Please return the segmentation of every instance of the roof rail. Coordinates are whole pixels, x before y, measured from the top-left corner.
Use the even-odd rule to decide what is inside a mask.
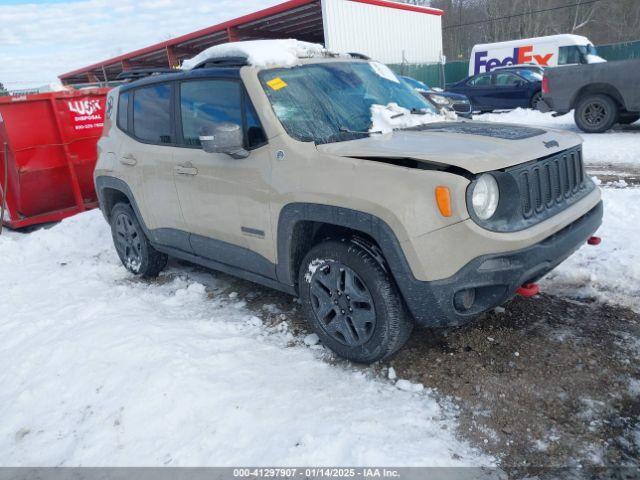
[[[177,73],[178,70],[170,68],[143,68],[141,69],[137,69],[127,70],[122,72],[117,76],[117,80],[127,80],[131,81],[147,77],[147,76],[163,74],[170,73]]]
[[[211,68],[236,67],[240,67],[249,65],[247,57],[237,56],[230,56],[228,57],[224,57],[212,58],[204,60],[191,69],[207,68]]]

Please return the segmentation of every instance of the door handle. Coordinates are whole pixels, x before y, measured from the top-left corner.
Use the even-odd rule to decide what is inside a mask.
[[[189,161],[188,163],[180,165],[175,165],[174,170],[177,174],[184,175],[195,175],[199,174],[197,168],[193,167],[191,163]]]
[[[135,156],[132,154],[128,154],[123,156],[120,158],[120,163],[124,164],[125,165],[134,166],[137,164],[137,160]]]

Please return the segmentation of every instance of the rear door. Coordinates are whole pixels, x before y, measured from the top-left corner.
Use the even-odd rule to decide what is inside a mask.
[[[273,264],[265,260],[274,258],[273,235],[269,208],[271,192],[269,178],[271,174],[270,156],[264,133],[243,86],[239,80],[226,78],[208,78],[202,79],[186,80],[180,83],[176,98],[178,117],[177,121],[181,145],[176,154],[175,182],[191,236],[190,240],[194,253],[213,260],[271,277],[275,274]],[[242,125],[245,132],[245,148],[250,152],[248,158],[236,159],[224,153],[208,153],[201,149],[199,138],[201,129],[219,122],[229,122]]]
[[[190,252],[186,222],[183,216],[174,180],[176,137],[173,116],[173,82],[148,85],[134,89],[131,108],[132,118],[132,129],[131,133],[133,137],[123,152],[123,161],[129,163],[131,167],[140,171],[142,187],[143,218],[158,243]]]
[[[494,88],[490,97],[490,101],[496,109],[511,109],[519,107],[526,108],[530,106],[530,90],[528,82],[519,76],[511,72],[498,72],[493,74],[493,80]]]

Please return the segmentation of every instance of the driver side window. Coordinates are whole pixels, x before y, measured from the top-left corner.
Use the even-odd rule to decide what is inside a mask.
[[[189,146],[200,146],[200,133],[203,128],[211,128],[215,123],[227,122],[241,125],[245,133],[245,148],[250,151],[267,143],[267,139],[256,112],[248,97],[239,82],[231,80],[208,79],[200,80],[186,81],[180,84],[180,116],[182,125],[183,143]]]
[[[558,65],[580,64],[582,60],[582,57],[579,50],[577,46],[574,45],[561,47],[559,49]]]
[[[180,102],[183,138],[186,145],[193,146],[200,146],[200,133],[203,128],[212,128],[216,123],[227,122],[242,125],[241,96],[240,84],[236,81],[222,80],[197,80],[180,83]]]

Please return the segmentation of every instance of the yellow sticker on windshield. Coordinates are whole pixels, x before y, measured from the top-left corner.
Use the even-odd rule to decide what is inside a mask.
[[[279,77],[277,77],[267,82],[268,86],[275,91],[277,91],[288,86],[288,84],[283,80]]]

